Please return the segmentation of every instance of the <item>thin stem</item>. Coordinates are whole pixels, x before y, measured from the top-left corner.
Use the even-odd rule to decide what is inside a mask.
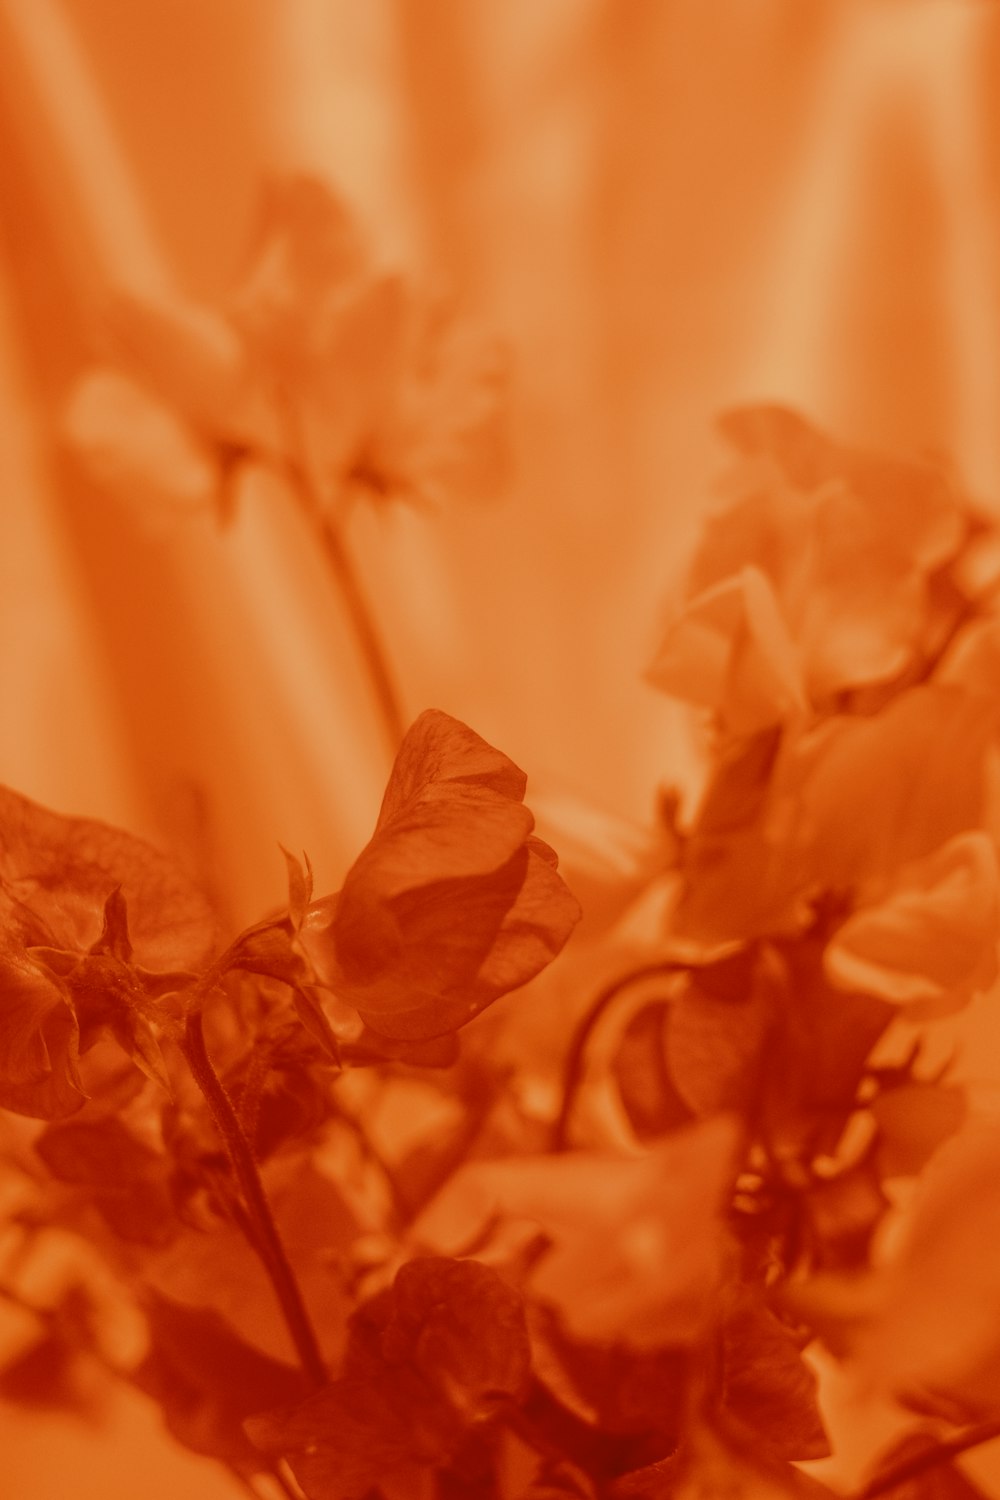
[[[365,595],[345,542],[339,531],[329,519],[323,518],[319,523],[319,532],[328,565],[341,593],[369,679],[391,755],[395,756],[406,731],[406,723],[399,696],[389,665],[385,649],[376,626],[372,609]]]
[[[406,721],[385,648],[376,625],[373,611],[366,597],[340,528],[331,518],[308,461],[307,446],[294,400],[280,390],[275,394],[282,416],[290,455],[283,468],[307,518],[317,531],[328,566],[344,603],[360,654],[364,663],[390,753],[394,758],[406,731]]]
[[[882,1469],[855,1495],[854,1500],[874,1500],[889,1493],[903,1484],[953,1459],[962,1453],[1000,1437],[1000,1416],[961,1429],[951,1437],[917,1452],[904,1457]]]
[[[188,1018],[181,1048],[193,1076],[207,1103],[232,1165],[254,1233],[255,1245],[273,1286],[303,1370],[312,1386],[318,1388],[326,1382],[326,1375],[317,1340],[265,1194],[255,1160],[232,1103],[209,1058],[205,1043],[200,1012],[194,1011]]]
[[[621,992],[635,984],[650,978],[672,974],[687,969],[688,965],[673,961],[662,960],[644,965],[612,981],[600,991],[577,1026],[564,1063],[562,1097],[559,1115],[554,1123],[551,1140],[551,1150],[559,1153],[568,1149],[568,1130],[577,1095],[582,1084],[586,1052],[596,1027],[608,1009]]]

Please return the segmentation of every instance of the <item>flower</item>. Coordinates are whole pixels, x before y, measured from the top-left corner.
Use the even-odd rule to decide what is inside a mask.
[[[501,351],[455,314],[380,265],[348,206],[320,180],[293,175],[271,181],[264,196],[258,242],[246,276],[225,304],[203,305],[180,296],[150,300],[125,292],[116,295],[105,315],[105,328],[117,365],[100,365],[85,374],[72,394],[63,420],[66,439],[98,484],[129,502],[144,496],[147,514],[216,509],[225,520],[255,468],[307,480],[325,507],[352,493],[433,504],[452,495],[491,496],[506,476],[506,436],[502,410],[505,363]]]
[[[156,994],[175,989],[185,971],[202,966],[214,943],[214,917],[204,897],[170,862],[142,841],[93,819],[63,817],[8,789],[0,787],[0,1106],[32,1117],[50,1119],[74,1113],[85,1100],[77,1071],[77,1058],[107,1026],[139,1065],[155,1074],[161,1065],[148,1016]]]
[[[957,559],[971,532],[968,506],[935,464],[874,456],[836,443],[791,410],[766,405],[727,412],[719,425],[740,456],[719,508],[710,518],[687,581],[683,608],[668,630],[648,677],[662,691],[711,709],[728,733],[744,736],[799,715],[808,703],[823,709],[844,692],[895,681],[925,658],[935,625],[935,576]]]
[[[311,905],[299,938],[323,981],[355,1008],[372,1031],[397,1040],[423,1040],[458,1029],[500,996],[532,979],[561,951],[581,912],[558,873],[555,852],[532,833],[534,818],[522,802],[527,778],[515,764],[466,726],[441,711],[428,710],[410,728],[394,764],[373,837],[350,870],[340,893]]]
[[[705,1333],[713,1298],[722,1282],[728,1250],[723,1214],[743,1145],[736,1115],[719,1114],[670,1133],[641,1156],[585,1151],[522,1159],[466,1162],[422,1213],[411,1229],[417,1242],[444,1254],[484,1234],[488,1226],[504,1219],[537,1224],[548,1244],[530,1275],[531,1296],[555,1309],[568,1333],[585,1342],[626,1344],[635,1350],[695,1344]]]

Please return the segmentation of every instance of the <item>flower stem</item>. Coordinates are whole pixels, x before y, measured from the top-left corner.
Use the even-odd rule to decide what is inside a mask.
[[[651,978],[671,975],[689,966],[675,961],[663,960],[644,965],[610,982],[597,995],[578,1024],[566,1056],[563,1073],[562,1099],[559,1114],[553,1126],[550,1148],[553,1152],[567,1151],[569,1125],[578,1092],[583,1080],[586,1053],[592,1036],[599,1022],[618,995],[633,985]]]
[[[930,1445],[918,1452],[909,1454],[879,1470],[873,1478],[855,1494],[854,1500],[877,1500],[905,1483],[926,1473],[967,1451],[1000,1437],[1000,1418],[995,1418],[959,1429],[952,1437]]]
[[[265,1194],[257,1166],[233,1105],[209,1057],[205,1043],[200,1011],[189,1014],[181,1049],[192,1074],[207,1103],[232,1165],[254,1233],[255,1245],[275,1292],[305,1375],[313,1387],[319,1388],[326,1382],[326,1375],[317,1340]]]
[[[340,527],[331,517],[310,463],[300,418],[293,399],[279,390],[275,396],[281,412],[290,456],[283,467],[298,502],[319,538],[328,567],[345,606],[360,654],[365,666],[391,757],[395,757],[407,727],[398,692],[372,609],[366,597]]]
[[[394,757],[405,734],[406,724],[398,693],[372,611],[342,535],[330,520],[322,519],[319,528],[325,556],[346,608],[359,650],[365,665],[390,753]]]

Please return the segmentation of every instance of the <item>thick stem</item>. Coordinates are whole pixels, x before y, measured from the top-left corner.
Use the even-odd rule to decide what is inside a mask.
[[[304,1372],[313,1387],[318,1388],[326,1382],[326,1375],[317,1340],[304,1305],[300,1291],[272,1215],[252,1152],[233,1105],[208,1056],[200,1012],[193,1012],[188,1018],[181,1048],[194,1078],[205,1099],[230,1159],[254,1233],[255,1245],[271,1281]]]
[[[906,1456],[882,1469],[855,1495],[854,1500],[877,1500],[905,1483],[950,1461],[962,1453],[1000,1437],[1000,1417],[960,1429],[951,1437],[915,1453]]]
[[[568,1130],[578,1091],[583,1080],[586,1052],[597,1025],[618,995],[633,985],[651,978],[671,975],[689,966],[677,962],[666,960],[645,965],[611,982],[600,991],[578,1024],[565,1060],[560,1112],[553,1126],[550,1150],[559,1153],[568,1149]]]

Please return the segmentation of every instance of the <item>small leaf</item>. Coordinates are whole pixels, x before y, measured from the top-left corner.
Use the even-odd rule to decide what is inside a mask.
[[[288,873],[289,899],[289,913],[293,929],[296,933],[301,927],[305,918],[306,910],[311,902],[313,894],[313,875],[308,856],[303,855],[304,864],[282,846],[279,846],[285,859]]]

